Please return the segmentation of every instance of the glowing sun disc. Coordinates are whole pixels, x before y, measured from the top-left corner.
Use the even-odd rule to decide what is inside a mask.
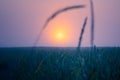
[[[61,32],[57,32],[59,33],[56,33],[56,39],[59,40],[63,40],[65,38],[65,34]]]

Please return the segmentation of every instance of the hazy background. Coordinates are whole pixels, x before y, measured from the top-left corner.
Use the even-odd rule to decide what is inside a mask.
[[[88,22],[83,39],[82,45],[85,46],[89,46],[90,44],[90,17],[89,0],[0,0],[0,47],[10,47],[29,46],[33,46],[33,44],[35,41],[46,19],[54,12],[58,9],[60,9],[64,7],[74,5],[83,4],[87,5],[85,9],[75,10],[69,11],[60,15],[50,23],[44,32],[43,36],[40,39],[38,44],[36,45],[41,46],[77,46],[79,35],[82,24],[85,17],[88,16]],[[95,42],[96,46],[120,46],[120,0],[94,0],[95,14]],[[49,30],[53,28],[50,26],[59,26],[59,25],[67,27],[64,29],[68,29],[69,26],[69,39],[63,43],[58,44],[53,41],[51,41],[51,33],[49,36]]]

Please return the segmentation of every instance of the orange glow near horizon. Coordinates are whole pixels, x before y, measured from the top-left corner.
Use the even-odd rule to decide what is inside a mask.
[[[68,42],[67,41],[69,38],[69,30],[66,25],[61,24],[57,24],[57,26],[56,24],[50,32],[51,34],[50,33],[51,37],[51,40],[52,42],[60,44],[64,42]]]
[[[44,39],[47,39],[49,45],[50,44],[57,45],[61,46],[62,45],[70,43],[67,41],[70,41],[71,37],[70,35],[72,31],[71,30],[69,24],[66,23],[68,22],[62,22],[62,21],[58,23],[57,21],[52,23],[47,27],[47,28],[45,32],[44,31],[46,38]]]
[[[52,35],[52,39],[57,42],[62,42],[66,41],[67,37],[68,37],[68,33],[65,33],[68,31],[66,30],[63,28],[64,29],[56,28],[57,29],[53,31]]]
[[[61,40],[63,40],[65,37],[63,33],[61,32],[57,32],[56,35],[56,39]]]

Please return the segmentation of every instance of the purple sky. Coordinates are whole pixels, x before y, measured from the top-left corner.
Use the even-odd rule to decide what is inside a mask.
[[[84,9],[69,11],[60,15],[50,23],[48,27],[44,32],[44,37],[42,36],[39,41],[38,46],[77,46],[79,35],[82,23],[85,17],[88,16],[88,23],[86,27],[85,33],[83,37],[82,47],[83,46],[89,46],[90,44],[90,17],[89,0],[0,0],[0,47],[4,47],[29,46],[33,46],[33,44],[35,41],[46,19],[54,12],[58,9],[65,8],[63,7],[81,4],[85,4],[86,6],[86,8]],[[94,1],[95,13],[95,42],[96,46],[120,46],[120,0],[92,0]],[[55,43],[50,41],[49,36],[51,35],[46,35],[50,28],[50,26],[54,26],[54,24],[63,24],[70,27],[71,33],[69,36],[72,37],[68,40],[69,41],[64,43],[58,44]]]

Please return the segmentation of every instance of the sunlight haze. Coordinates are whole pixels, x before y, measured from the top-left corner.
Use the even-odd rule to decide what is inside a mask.
[[[65,7],[70,6],[81,4],[81,5],[85,5],[87,6],[83,9],[78,9],[65,12],[61,14],[51,21],[43,32],[42,36],[41,36],[37,45],[35,46],[48,46],[67,47],[67,46],[71,47],[75,47],[77,46],[79,37],[83,22],[86,16],[88,16],[88,20],[84,35],[83,36],[82,46],[90,46],[90,20],[90,7],[89,0],[0,0],[0,47],[11,47],[30,46],[34,46],[33,44],[35,41],[37,37],[47,18],[56,11]],[[120,4],[120,0],[92,0],[94,1],[95,15],[95,45],[98,46],[120,46],[120,36],[119,38],[120,30],[120,9],[119,11]]]

